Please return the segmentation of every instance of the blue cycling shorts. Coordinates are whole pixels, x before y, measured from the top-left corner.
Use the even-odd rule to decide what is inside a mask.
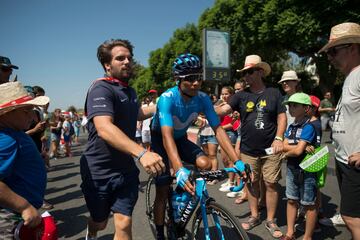
[[[175,143],[180,157],[182,161],[195,165],[197,158],[201,156],[205,155],[201,148],[197,145],[191,141],[187,139],[186,135],[178,139],[175,139]],[[165,148],[164,148],[161,134],[157,133],[151,133],[152,139],[151,147],[153,151],[157,153],[162,157],[164,162],[166,166],[166,172],[161,175],[155,178],[155,184],[158,186],[170,185],[171,181],[170,173],[169,160]]]

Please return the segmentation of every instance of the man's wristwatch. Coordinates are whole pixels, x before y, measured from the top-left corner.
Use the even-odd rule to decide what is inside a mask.
[[[275,136],[274,140],[283,141],[284,140],[283,137],[277,136]]]

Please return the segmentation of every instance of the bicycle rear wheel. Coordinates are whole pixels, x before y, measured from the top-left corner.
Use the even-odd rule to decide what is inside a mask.
[[[238,220],[225,208],[219,204],[215,202],[211,202],[206,206],[207,214],[207,218],[209,226],[208,226],[210,234],[211,239],[221,239],[221,236],[219,236],[217,228],[215,224],[214,216],[218,217],[221,229],[225,238],[231,240],[248,240],[249,238],[245,230],[241,226]],[[201,211],[200,207],[196,212],[195,218],[193,219],[192,228],[192,239],[200,240],[201,239],[205,239],[205,233]]]

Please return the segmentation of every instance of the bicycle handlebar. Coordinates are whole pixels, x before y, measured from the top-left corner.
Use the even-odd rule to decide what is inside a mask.
[[[217,180],[221,181],[227,179],[228,177],[228,173],[232,172],[240,175],[242,173],[235,168],[225,168],[220,170],[204,171],[192,171],[192,173],[190,179],[189,179],[191,182],[197,178],[202,178],[206,181],[210,181]],[[240,183],[241,184],[230,189],[232,191],[236,192],[241,191],[244,186],[245,183],[249,181],[251,173],[251,168],[249,164],[245,164],[245,169],[246,177],[241,179]]]

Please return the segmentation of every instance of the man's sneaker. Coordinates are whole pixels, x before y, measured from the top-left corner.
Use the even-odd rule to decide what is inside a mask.
[[[295,225],[296,230],[301,232],[305,232],[305,226],[306,222],[305,221],[303,222]],[[320,233],[321,231],[320,225],[317,222],[314,230],[314,233]]]
[[[319,220],[319,223],[325,226],[331,227],[334,226],[345,226],[345,223],[342,218],[340,214],[339,213],[335,214],[332,218],[323,218]]]
[[[229,198],[233,198],[238,197],[242,195],[242,191],[238,191],[240,192],[229,192],[225,195]]]

